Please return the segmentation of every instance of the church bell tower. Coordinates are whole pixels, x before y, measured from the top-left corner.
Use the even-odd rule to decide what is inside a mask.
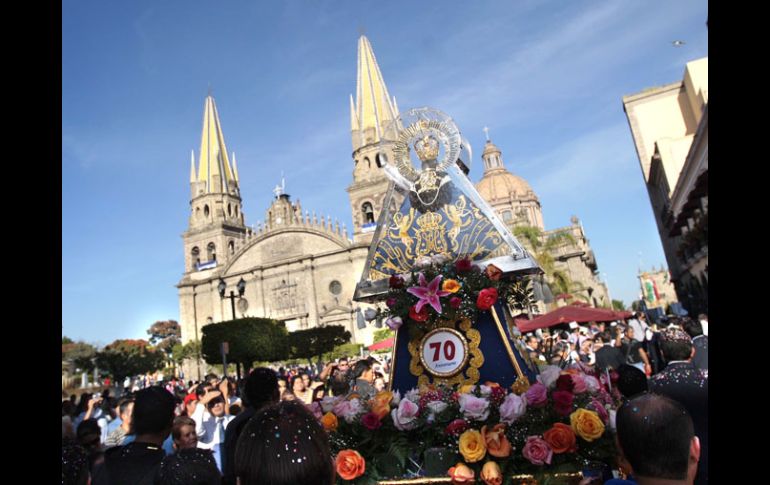
[[[213,97],[209,94],[205,100],[203,123],[197,174],[196,172],[194,151],[191,156],[190,186],[191,190],[191,211],[187,230],[183,235],[185,250],[185,274],[222,267],[235,252],[237,242],[247,230],[244,221],[237,169],[234,152],[231,165],[228,155],[217,109]]]
[[[375,228],[390,181],[382,167],[387,161],[392,159],[392,149],[389,143],[381,143],[382,135],[389,124],[399,116],[395,97],[391,98],[386,87],[369,40],[363,35],[359,38],[358,47],[356,100],[350,97],[352,156],[354,160],[353,181],[347,189],[350,198],[353,220],[353,236],[356,243],[371,243]]]

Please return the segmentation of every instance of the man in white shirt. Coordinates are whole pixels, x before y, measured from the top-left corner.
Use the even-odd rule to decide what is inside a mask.
[[[628,326],[633,329],[634,340],[635,339],[643,343],[647,336],[647,332],[646,331],[649,327],[646,321],[645,313],[641,312],[637,312],[632,319],[628,320]]]
[[[225,439],[225,429],[234,416],[229,415],[229,400],[227,394],[227,382],[224,380],[224,386],[220,385],[220,391],[207,391],[200,399],[192,416],[196,424],[196,433],[198,437],[198,448],[213,450],[215,460],[221,473],[222,470],[222,450]]]

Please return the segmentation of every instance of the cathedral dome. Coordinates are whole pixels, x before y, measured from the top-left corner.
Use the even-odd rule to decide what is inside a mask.
[[[480,194],[485,200],[490,201],[505,199],[512,197],[521,197],[529,193],[534,194],[530,185],[522,178],[512,174],[504,169],[499,169],[486,172],[483,178],[476,184],[476,188]]]

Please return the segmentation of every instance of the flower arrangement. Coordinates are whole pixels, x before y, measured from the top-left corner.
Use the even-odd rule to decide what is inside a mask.
[[[389,280],[389,290],[385,301],[387,308],[381,312],[387,326],[392,330],[396,330],[409,321],[422,330],[430,330],[443,320],[452,320],[460,318],[469,318],[473,323],[479,312],[489,310],[499,299],[508,300],[521,294],[522,282],[504,279],[502,271],[494,265],[487,265],[483,270],[466,257],[453,262],[440,253],[432,256],[423,256],[416,261],[416,268],[408,273],[392,275]]]
[[[330,435],[332,450],[336,457],[337,471],[343,483],[372,484],[387,478],[449,475],[455,484],[483,483],[487,485],[500,485],[508,475],[529,474],[539,477],[553,473],[576,472],[595,462],[612,463],[616,452],[613,435],[615,410],[619,403],[619,396],[608,391],[608,383],[577,366],[563,370],[553,366],[546,366],[532,385],[525,377],[517,380],[509,391],[490,381],[482,385],[464,386],[457,390],[442,386],[414,389],[401,396],[398,392],[382,391],[369,401],[328,397],[315,404],[315,412]],[[428,462],[435,450],[443,450],[443,460]]]

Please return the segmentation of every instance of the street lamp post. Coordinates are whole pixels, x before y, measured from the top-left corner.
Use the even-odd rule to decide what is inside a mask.
[[[235,301],[236,297],[235,293],[231,290],[229,296],[225,296],[226,286],[227,286],[224,280],[220,278],[218,286],[218,289],[221,299],[227,298],[231,300],[232,317],[233,321],[236,317],[235,308]],[[237,284],[236,287],[238,291],[238,295],[237,298],[242,298],[245,292],[245,288],[246,284],[242,277]]]
[[[235,303],[236,294],[231,290],[229,296],[225,296],[225,293],[227,285],[221,277],[218,284],[218,289],[221,299],[229,298],[231,300],[232,318],[234,321],[236,317],[235,310]],[[226,355],[228,351],[228,344],[222,341],[221,347],[223,362],[223,375],[227,377],[227,364]],[[242,298],[245,292],[245,288],[246,284],[243,278],[241,278],[236,285],[238,292],[238,298]]]

